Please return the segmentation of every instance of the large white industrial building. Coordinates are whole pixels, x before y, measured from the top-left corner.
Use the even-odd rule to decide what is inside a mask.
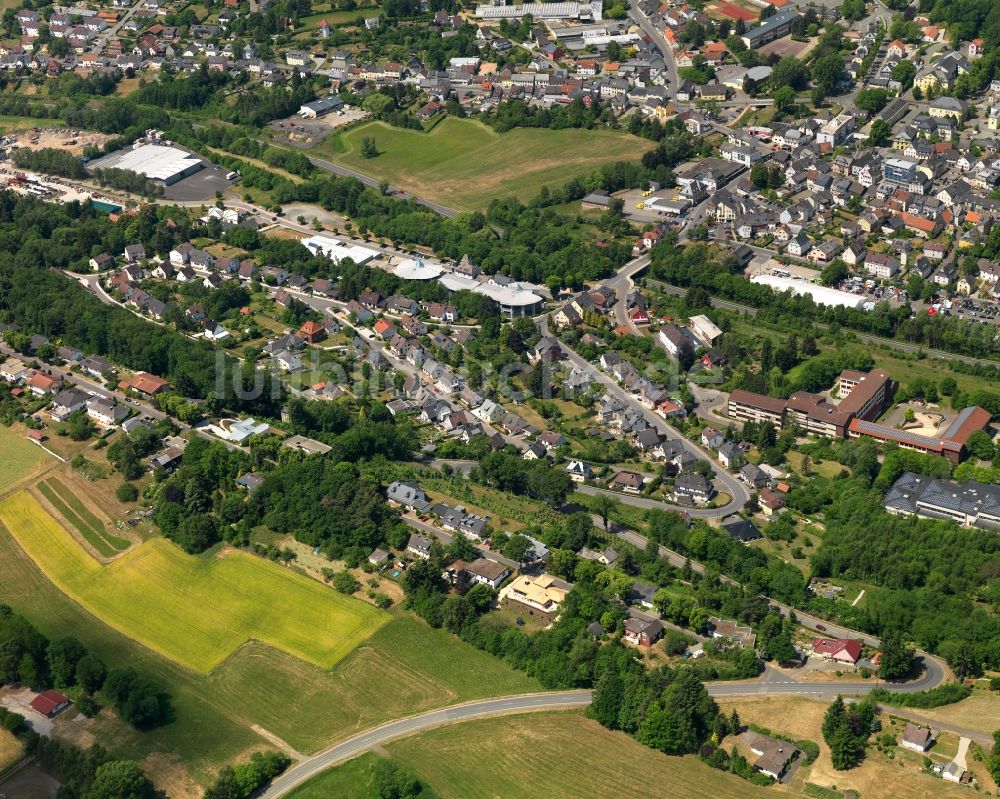
[[[141,144],[126,152],[117,152],[92,163],[91,167],[121,169],[143,175],[152,180],[159,181],[166,185],[170,185],[203,169],[205,165],[200,158],[187,151],[174,146],[157,144]]]
[[[801,279],[768,274],[762,274],[750,278],[752,282],[769,286],[779,292],[784,292],[790,290],[796,295],[809,295],[818,305],[835,306],[853,308],[862,308],[867,301],[866,297],[820,285]]]

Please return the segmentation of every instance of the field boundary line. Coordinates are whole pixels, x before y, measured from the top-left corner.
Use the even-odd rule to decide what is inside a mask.
[[[29,441],[35,444],[50,455],[54,457],[63,463],[67,462],[65,458],[59,455],[50,449],[46,447],[40,442],[30,438],[26,437]]]

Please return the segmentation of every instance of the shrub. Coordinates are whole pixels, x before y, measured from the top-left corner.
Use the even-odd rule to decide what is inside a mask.
[[[352,575],[348,572],[344,571],[335,575],[332,582],[334,589],[343,594],[350,595],[358,591],[361,586],[360,582]]]
[[[139,492],[136,486],[129,482],[125,482],[116,489],[116,495],[119,501],[127,503],[130,502],[135,502],[138,498]]]

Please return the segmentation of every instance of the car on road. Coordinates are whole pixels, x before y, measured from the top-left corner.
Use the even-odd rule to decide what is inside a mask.
[[[822,632],[826,632],[827,628],[823,625],[821,624],[817,624],[815,628],[818,631]]]

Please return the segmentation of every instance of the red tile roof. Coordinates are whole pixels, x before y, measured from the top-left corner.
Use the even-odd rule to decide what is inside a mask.
[[[818,638],[813,641],[813,650],[815,654],[826,656],[835,656],[841,653],[845,653],[855,662],[860,658],[862,649],[862,644],[860,640],[842,639],[834,639]]]
[[[46,717],[50,717],[54,715],[69,703],[69,698],[59,692],[50,689],[40,694],[33,699],[30,704],[32,708]]]

